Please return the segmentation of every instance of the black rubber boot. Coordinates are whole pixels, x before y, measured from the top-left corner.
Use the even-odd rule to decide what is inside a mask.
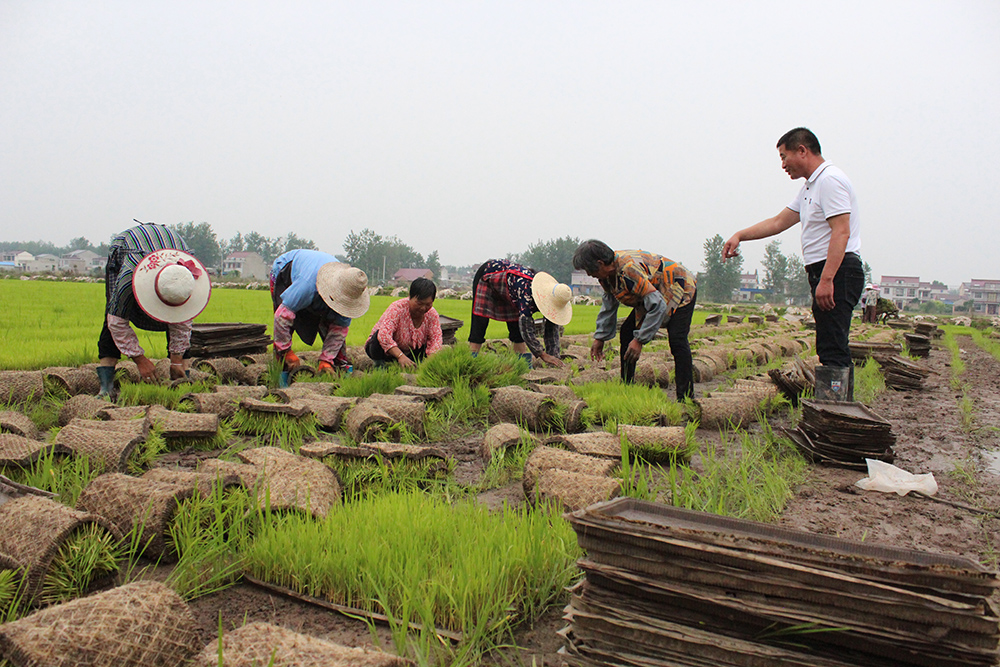
[[[100,381],[100,389],[99,396],[106,397],[110,400],[114,400],[115,392],[115,374],[116,368],[112,366],[97,366],[96,371]]]

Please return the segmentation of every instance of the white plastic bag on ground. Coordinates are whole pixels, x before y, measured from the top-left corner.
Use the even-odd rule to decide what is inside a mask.
[[[868,469],[868,477],[860,480],[854,484],[862,489],[886,492],[894,492],[901,496],[905,496],[911,491],[916,491],[929,496],[935,495],[938,488],[937,484],[932,473],[920,474],[913,474],[886,462],[866,458]]]

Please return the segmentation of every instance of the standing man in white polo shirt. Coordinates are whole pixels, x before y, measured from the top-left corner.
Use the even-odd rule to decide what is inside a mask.
[[[792,180],[804,178],[805,182],[795,199],[776,215],[737,232],[723,246],[723,260],[736,256],[741,241],[761,239],[777,235],[801,221],[802,225],[801,239],[804,262],[813,296],[812,310],[816,323],[816,349],[821,362],[825,366],[852,367],[848,339],[851,317],[864,287],[864,273],[860,254],[860,217],[856,196],[849,180],[842,170],[823,159],[817,137],[807,128],[795,128],[778,139],[777,147],[783,168]]]

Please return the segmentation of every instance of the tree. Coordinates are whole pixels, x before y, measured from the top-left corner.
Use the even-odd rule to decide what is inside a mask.
[[[69,251],[82,250],[88,250],[92,249],[92,245],[86,237],[81,236],[71,240],[69,246]]]
[[[801,257],[797,254],[791,254],[787,256],[787,273],[786,294],[793,304],[804,304],[809,303],[811,296],[811,289],[808,281],[808,277]]]
[[[743,257],[738,255],[725,261],[721,260],[724,241],[721,235],[717,234],[704,242],[705,256],[703,264],[703,272],[698,279],[698,286],[699,296],[710,302],[723,303],[731,302],[734,291],[739,289],[742,270]]]
[[[170,229],[181,236],[187,244],[192,254],[196,256],[203,264],[210,267],[219,266],[221,258],[221,250],[214,231],[209,223],[203,222],[196,224],[192,222],[170,225]]]
[[[435,250],[427,256],[426,265],[427,268],[432,271],[434,279],[440,277],[441,271],[441,265],[439,259],[439,254],[437,250]]]
[[[577,238],[568,236],[547,241],[540,241],[529,246],[526,252],[515,256],[516,262],[540,271],[545,271],[562,283],[570,284],[573,270],[573,256],[581,241]]]
[[[320,250],[313,241],[299,237],[295,233],[289,232],[283,243],[283,252],[287,252],[296,249]]]
[[[352,230],[346,238],[343,246],[345,251],[344,257],[348,263],[366,272],[372,281],[377,280],[380,276],[385,279],[391,276],[400,268],[421,268],[424,264],[423,256],[394,236],[385,238],[367,227],[356,233]]]
[[[765,288],[776,298],[784,297],[788,279],[788,259],[781,251],[779,240],[775,239],[766,245],[764,258],[762,262],[765,270],[764,283]]]
[[[866,284],[872,284],[872,270],[870,266],[867,261],[863,262],[864,280]]]

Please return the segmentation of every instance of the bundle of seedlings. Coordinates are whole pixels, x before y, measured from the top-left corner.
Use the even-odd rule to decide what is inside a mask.
[[[345,375],[339,379],[338,385],[333,392],[335,396],[364,398],[376,394],[392,394],[397,386],[401,386],[406,383],[397,367],[375,368],[367,372]]]
[[[679,461],[687,461],[698,448],[693,434],[697,426],[693,421],[686,426],[671,426],[667,427],[651,426],[619,425],[619,435],[627,442],[629,453],[650,463],[659,464],[673,464]]]
[[[186,603],[162,582],[142,581],[125,585],[88,597],[45,609],[19,620],[0,626],[0,665],[6,661],[15,666],[56,665],[63,667],[121,667],[184,666],[201,648],[194,619]]]
[[[536,502],[536,489],[539,478],[544,471],[560,470],[582,474],[595,477],[608,477],[620,464],[620,460],[598,458],[547,446],[539,446],[528,457],[525,464],[523,478],[523,490],[529,502]]]
[[[129,469],[129,463],[133,456],[140,460],[146,460],[146,452],[137,446],[146,440],[148,435],[148,427],[145,420],[98,421],[82,419],[74,419],[56,434],[55,442],[71,451],[74,456],[86,455],[96,467],[108,470],[123,471]]]
[[[519,356],[511,353],[490,354],[482,353],[474,357],[467,343],[459,343],[454,346],[446,347],[421,363],[418,372],[418,385],[433,387],[450,386],[454,387],[459,380],[464,380],[471,386],[483,385],[493,387],[523,384],[522,375],[529,370],[528,363]]]
[[[186,383],[175,385],[164,383],[121,383],[117,399],[118,404],[124,406],[141,406],[158,405],[171,409],[178,409],[182,398],[189,393],[210,391],[212,386],[211,382]]]
[[[24,413],[12,410],[0,410],[0,433],[10,433],[32,439],[38,439],[40,434],[38,429],[34,422]]]
[[[115,407],[110,401],[95,396],[82,394],[73,397],[64,402],[59,412],[59,426],[65,426],[75,419],[84,419],[91,420],[97,417],[98,412],[103,409]]]
[[[617,424],[652,425],[677,425],[683,422],[684,412],[682,405],[670,400],[662,389],[633,384],[625,385],[618,381],[610,381],[579,386],[574,389],[587,404],[582,416],[583,423],[589,428],[601,428],[617,434]]]
[[[194,488],[116,473],[108,473],[93,480],[80,495],[77,504],[78,509],[90,512],[103,518],[115,526],[122,535],[132,535],[132,540],[138,546],[137,555],[166,562],[176,560],[177,554],[169,547],[165,538],[180,502],[194,494]]]
[[[427,404],[419,400],[406,400],[410,397],[369,397],[358,402],[347,414],[344,427],[355,442],[385,441],[412,442],[424,435],[424,418]]]
[[[565,449],[577,453],[600,458],[619,459],[622,454],[621,436],[604,431],[555,435],[547,439],[544,444]]]
[[[66,455],[59,447],[43,450],[34,460],[24,466],[14,465],[0,467],[0,473],[8,478],[10,482],[22,485],[27,488],[29,493],[50,497],[70,506],[75,505],[76,498],[82,490],[99,472],[92,467],[87,456],[76,457]],[[9,493],[1,488],[6,485],[0,482],[0,493],[16,496],[22,493]]]
[[[211,643],[193,660],[192,667],[217,667],[221,664],[231,667],[261,667],[265,665],[294,665],[298,667],[405,667],[416,664],[411,661],[376,650],[349,647],[295,632],[282,627],[261,622],[254,622],[220,636],[218,643]]]
[[[47,391],[56,391],[68,397],[83,394],[96,395],[100,390],[100,383],[96,372],[91,368],[53,367],[49,367],[42,370],[43,378]]]
[[[565,406],[560,410],[556,402],[551,396],[513,386],[494,389],[490,405],[489,419],[491,423],[509,422],[522,425],[532,431],[539,432],[551,430],[563,431],[565,427],[564,420],[567,410]]]
[[[278,403],[273,400],[246,398],[241,400],[240,408],[229,422],[236,433],[255,436],[264,446],[277,446],[294,452],[307,440],[316,439],[318,432],[318,422],[307,406]]]
[[[341,502],[341,486],[334,472],[322,463],[273,447],[262,447],[243,451],[238,454],[241,460],[257,467],[260,472],[257,488],[257,505],[261,512],[300,512],[318,518],[324,518],[333,507]]]
[[[45,393],[43,375],[41,371],[0,371],[0,404],[17,405],[25,404],[33,400],[40,400]]]
[[[322,458],[323,463],[333,470],[340,481],[345,502],[354,502],[362,498],[380,494],[419,491],[427,490],[441,485],[452,472],[453,461],[436,456],[415,457],[408,455],[386,455],[367,444],[354,448],[370,452],[364,456],[352,456],[342,453],[332,453]],[[396,447],[413,447],[392,444]]]
[[[50,499],[34,495],[27,495],[0,505],[0,553],[5,553],[24,567],[24,584],[23,593],[25,600],[44,605],[80,596],[104,584],[117,575],[121,556],[120,544],[122,536],[112,524],[99,516],[72,509]]]

